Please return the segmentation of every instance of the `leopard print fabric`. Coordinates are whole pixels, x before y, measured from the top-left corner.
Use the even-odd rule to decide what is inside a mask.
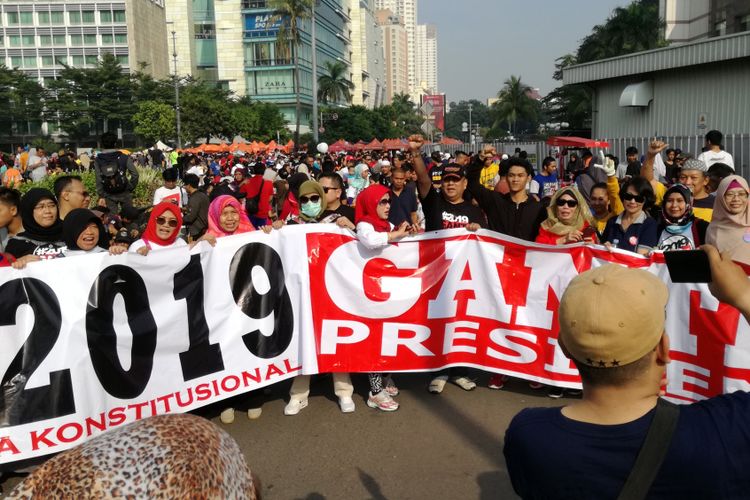
[[[20,499],[146,498],[183,499],[239,499],[256,500],[256,485],[237,443],[228,434],[206,419],[186,414],[153,417],[136,422],[96,437],[47,461],[14,489],[7,498]]]

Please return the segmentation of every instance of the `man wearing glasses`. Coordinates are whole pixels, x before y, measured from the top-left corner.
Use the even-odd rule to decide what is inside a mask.
[[[354,230],[355,226],[353,222],[355,218],[354,209],[347,205],[342,204],[341,201],[343,190],[343,182],[341,176],[336,173],[329,172],[321,174],[318,182],[324,191],[326,202],[326,209],[323,213],[321,222],[335,222],[340,226],[349,229]]]
[[[54,192],[58,202],[59,216],[61,220],[64,220],[67,214],[71,211],[77,208],[88,208],[90,203],[90,195],[82,181],[81,177],[76,175],[67,175],[56,178],[54,185]]]

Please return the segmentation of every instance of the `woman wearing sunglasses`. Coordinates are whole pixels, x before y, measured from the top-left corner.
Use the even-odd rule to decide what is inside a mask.
[[[750,201],[749,197],[750,191],[747,181],[740,176],[732,175],[723,179],[719,185],[714,203],[713,216],[707,232],[707,242],[717,247],[720,252],[728,252],[732,260],[750,265]]]
[[[141,239],[137,240],[130,245],[129,252],[147,255],[151,250],[188,246],[184,239],[179,238],[180,227],[182,226],[182,216],[180,208],[171,202],[162,202],[153,207],[147,226]],[[216,237],[207,233],[198,240],[190,243],[189,248],[191,248],[200,241],[206,240],[213,246],[216,242]]]
[[[547,209],[548,217],[541,225],[535,242],[553,245],[562,245],[582,242],[591,243],[598,243],[597,231],[592,227],[593,218],[583,198],[577,189],[569,186],[555,192]]]
[[[416,233],[416,228],[404,222],[396,228],[388,220],[390,209],[390,189],[380,184],[375,184],[364,189],[357,197],[355,209],[355,219],[358,240],[366,247],[371,250],[383,248],[407,235]],[[400,404],[391,398],[398,395],[398,390],[390,376],[385,377],[380,373],[369,373],[370,389],[368,397],[367,406],[389,412],[397,410]]]
[[[620,198],[623,202],[624,210],[618,217],[609,220],[602,235],[602,240],[608,248],[616,248],[646,255],[658,244],[658,224],[654,219],[648,216],[648,211],[654,203],[655,197],[653,189],[648,180],[642,177],[632,177],[623,183],[620,190]]]

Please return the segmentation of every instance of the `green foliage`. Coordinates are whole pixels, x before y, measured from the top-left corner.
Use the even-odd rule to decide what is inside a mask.
[[[17,69],[12,69],[0,64],[0,114],[3,118],[0,122],[0,135],[10,135],[13,131],[13,124],[23,125],[29,120],[41,122],[43,113],[46,91],[37,81],[27,77],[24,73]]]
[[[139,182],[133,194],[133,205],[141,207],[150,206],[153,199],[153,194],[156,189],[162,185],[161,171],[154,169],[137,167],[139,174]],[[47,189],[53,193],[54,183],[57,177],[65,174],[51,174],[37,182],[25,182],[16,188],[23,194],[31,189],[37,187]],[[98,200],[96,192],[96,182],[94,170],[74,173],[81,177],[86,189],[91,195],[91,207],[95,207]]]
[[[527,95],[532,91],[531,87],[522,82],[521,77],[512,76],[504,81],[504,87],[497,93],[498,101],[493,105],[493,110],[495,114],[495,122],[494,127],[500,127],[502,123],[507,123],[509,129],[514,133],[518,132],[517,125],[518,121],[524,119],[533,119],[537,117],[538,113],[538,103]]]
[[[138,110],[132,117],[135,132],[141,136],[150,144],[162,139],[167,139],[175,136],[176,131],[175,110],[171,105],[165,103],[154,101],[146,101],[138,103]]]
[[[490,108],[484,103],[475,99],[467,101],[454,102],[450,103],[450,110],[446,115],[446,127],[445,134],[451,137],[461,139],[466,139],[468,132],[462,132],[462,123],[470,124],[469,116],[468,105],[472,104],[471,121],[472,125],[479,125],[481,129],[491,128],[494,123],[494,119]]]
[[[351,100],[351,93],[354,89],[354,85],[347,77],[349,70],[347,65],[340,61],[331,62],[326,60],[325,66],[328,73],[318,77],[318,98],[324,103],[345,101],[348,104]]]
[[[332,143],[342,138],[350,142],[356,142],[360,140],[369,141],[375,138],[382,140],[388,138],[406,137],[413,133],[420,133],[419,125],[422,121],[413,108],[401,108],[391,105],[371,109],[361,106],[352,106],[348,108],[336,108],[323,111],[326,113],[337,113],[338,119],[334,121],[326,121],[324,125],[325,131],[321,136],[321,140]]]

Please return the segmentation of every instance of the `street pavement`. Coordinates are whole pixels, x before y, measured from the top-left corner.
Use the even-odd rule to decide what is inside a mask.
[[[342,415],[333,392],[331,376],[313,377],[309,405],[296,416],[284,416],[283,411],[291,381],[286,381],[270,387],[262,397],[262,416],[250,421],[245,412],[238,409],[234,423],[227,425],[220,422],[221,403],[195,412],[210,419],[231,434],[238,442],[251,469],[261,480],[264,500],[411,499],[496,499],[515,498],[506,469],[502,453],[504,433],[512,417],[524,407],[562,405],[566,400],[552,400],[546,396],[546,389],[531,390],[525,381],[511,380],[502,391],[487,389],[488,373],[475,372],[478,387],[469,393],[450,383],[440,395],[429,394],[426,389],[431,378],[429,374],[395,374],[394,379],[402,393],[396,398],[401,404],[399,411],[387,413],[367,407],[365,400],[368,383],[365,375],[354,375],[356,412]],[[12,477],[3,484],[6,494],[20,480]]]

